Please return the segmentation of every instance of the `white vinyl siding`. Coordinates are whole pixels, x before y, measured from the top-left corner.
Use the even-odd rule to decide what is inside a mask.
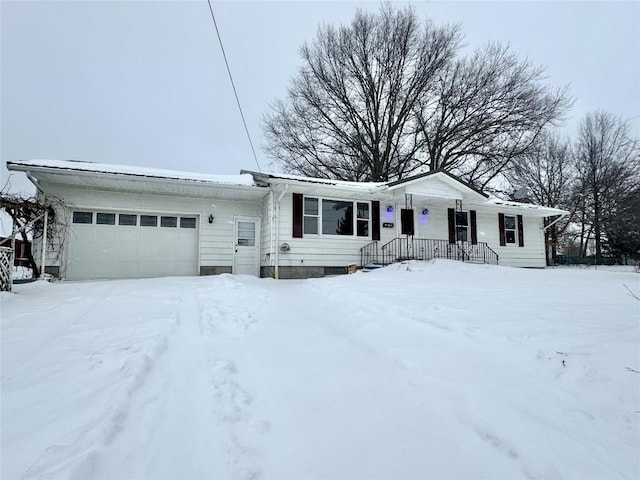
[[[138,226],[100,225],[101,228],[121,229],[119,236],[123,241],[132,237],[131,230],[161,230],[165,232],[177,232],[193,236],[195,244],[195,257],[190,261],[189,272],[179,274],[197,275],[200,267],[214,266],[231,268],[233,263],[234,215],[241,215],[259,217],[262,209],[262,201],[239,201],[201,198],[105,191],[54,185],[47,188],[47,195],[64,198],[66,203],[72,207],[66,212],[58,212],[67,216],[69,225],[73,229],[72,211],[86,211],[93,212],[93,223],[95,228],[95,211],[110,211],[117,214],[138,215]],[[66,241],[53,242],[47,258],[47,265],[58,265],[61,269],[61,275],[66,278],[65,267],[68,263],[70,231]],[[169,240],[166,246],[158,249],[149,248],[144,251],[144,255],[155,257],[162,252],[178,248],[183,240],[176,238],[174,242]],[[197,228],[179,228],[180,217],[197,218]],[[178,227],[160,227],[161,216],[177,217]],[[140,233],[139,242],[152,242],[153,233]],[[143,215],[149,218],[156,217],[156,225],[143,227]],[[212,224],[207,223],[210,213],[215,217]],[[131,245],[123,245],[122,249],[132,249]]]

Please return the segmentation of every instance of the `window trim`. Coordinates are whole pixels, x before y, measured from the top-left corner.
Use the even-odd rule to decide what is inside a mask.
[[[308,195],[303,195],[302,210],[302,223],[303,237],[320,238],[334,238],[343,239],[370,240],[372,237],[373,213],[373,200],[348,199],[331,197]],[[324,200],[338,202],[347,202],[352,204],[353,213],[352,217],[352,234],[348,235],[343,235],[332,233],[324,233],[322,227],[323,216],[322,214],[323,210],[322,206]],[[304,203],[307,198],[318,200],[318,212],[317,216],[311,215],[306,215],[304,211]],[[313,218],[317,218],[317,227],[318,233],[304,233],[304,223],[305,217]],[[357,235],[358,220],[367,222],[368,227],[367,236],[361,236]],[[357,206],[359,202],[368,206],[368,218],[358,218]]]
[[[317,197],[310,197],[304,196],[302,204],[302,235],[319,235],[321,230],[320,216],[321,204],[321,200]],[[316,227],[316,233],[306,233],[305,228],[306,220],[307,218],[311,219],[315,219]],[[317,214],[307,214],[305,210],[307,200],[315,200],[316,204]]]
[[[118,213],[118,221],[117,225],[120,226],[124,226],[137,227],[138,225],[138,216],[137,214],[125,213]],[[133,223],[122,223],[122,216],[130,218],[133,217],[134,221]]]
[[[142,214],[140,214],[140,220],[139,225],[140,227],[149,228],[158,228],[158,215]],[[155,219],[155,223],[153,225],[149,224],[143,222],[143,218],[148,219],[153,218]]]
[[[74,210],[72,213],[72,224],[77,225],[93,225],[94,223],[94,212],[92,211],[78,210]],[[76,214],[88,215],[86,214],[88,214],[91,221],[89,222],[84,222],[76,221]]]
[[[97,212],[96,213],[96,219],[95,224],[98,225],[115,226],[117,223],[116,218],[117,216],[115,212],[109,212],[99,211]],[[103,221],[100,221],[101,216],[108,216],[106,217],[112,220],[112,221],[107,222]]]
[[[160,227],[163,228],[177,228],[178,226],[178,216],[176,215],[161,215],[160,218]],[[175,220],[175,225],[174,223]]]
[[[197,227],[197,217],[193,216],[181,216],[180,215],[178,224],[179,228],[186,229],[196,229]],[[192,225],[191,221],[193,221]]]
[[[518,226],[517,215],[512,215],[504,214],[504,226],[505,246],[517,246],[519,243]],[[513,228],[508,228],[507,225],[508,218],[513,218]],[[512,242],[508,240],[508,232],[512,232],[514,233]]]
[[[455,235],[456,243],[470,243],[470,216],[469,211],[456,211],[454,216],[455,228]],[[466,240],[460,239],[458,233],[462,228],[466,233]],[[465,219],[465,224],[458,223],[458,215],[464,215]]]

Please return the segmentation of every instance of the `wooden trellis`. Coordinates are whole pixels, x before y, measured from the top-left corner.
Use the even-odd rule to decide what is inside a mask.
[[[13,273],[13,249],[8,247],[0,247],[0,291],[11,291],[12,287]]]

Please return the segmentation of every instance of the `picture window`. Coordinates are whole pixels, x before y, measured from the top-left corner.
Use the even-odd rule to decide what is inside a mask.
[[[322,233],[325,235],[353,235],[353,202],[333,200],[328,200],[322,199]]]
[[[371,211],[371,204],[367,202],[361,202],[305,197],[303,211],[303,234],[310,234],[333,235],[348,236],[369,237],[370,233]]]

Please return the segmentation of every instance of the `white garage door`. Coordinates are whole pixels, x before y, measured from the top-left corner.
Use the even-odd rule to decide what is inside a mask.
[[[67,253],[67,270],[64,276],[70,280],[121,278],[132,278],[197,275],[198,257],[198,216],[192,215],[90,211],[74,211]]]

